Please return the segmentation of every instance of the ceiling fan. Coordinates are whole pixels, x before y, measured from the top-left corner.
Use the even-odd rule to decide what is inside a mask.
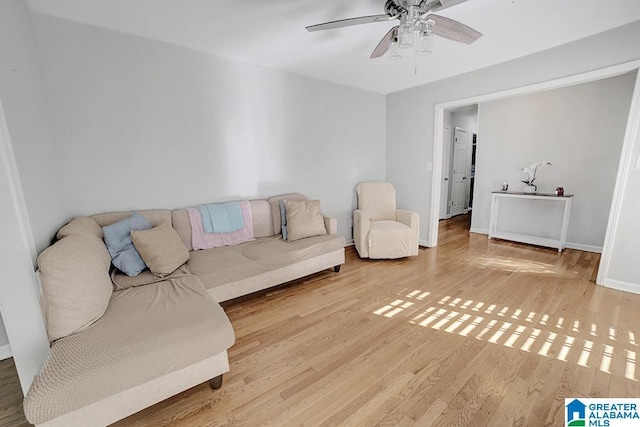
[[[391,28],[378,44],[371,54],[371,59],[383,56],[389,50],[391,59],[402,58],[401,48],[413,47],[417,43],[417,52],[423,54],[431,53],[433,45],[433,34],[451,40],[467,44],[473,43],[482,36],[480,32],[455,20],[431,13],[442,10],[467,1],[468,0],[386,0],[384,8],[385,14],[358,17],[327,22],[305,27],[309,32],[332,29],[363,24],[399,20],[400,24]]]

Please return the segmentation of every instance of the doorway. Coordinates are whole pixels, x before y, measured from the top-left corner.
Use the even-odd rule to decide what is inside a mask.
[[[503,99],[525,94],[532,94],[551,89],[574,85],[603,79],[623,74],[632,71],[640,72],[640,60],[628,62],[578,74],[529,85],[442,103],[435,105],[433,157],[434,161],[434,178],[432,182],[432,190],[429,227],[429,238],[424,244],[429,247],[434,247],[438,245],[438,230],[439,226],[438,213],[440,205],[443,147],[443,130],[446,111],[467,104]],[[640,77],[637,77],[624,139],[620,163],[611,205],[611,212],[608,222],[596,283],[602,285],[618,289],[624,289],[619,283],[609,277],[609,271],[611,264],[611,253],[613,246],[614,233],[620,222],[620,213],[625,186],[623,181],[628,175],[631,165],[632,150],[637,131],[640,127]]]
[[[471,216],[473,204],[473,190],[475,174],[475,156],[477,144],[478,114],[478,105],[474,104],[445,111],[445,116],[443,132],[442,183],[439,220],[443,220],[462,215]]]

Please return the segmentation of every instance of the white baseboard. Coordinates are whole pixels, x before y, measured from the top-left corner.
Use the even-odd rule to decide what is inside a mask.
[[[602,246],[595,246],[576,243],[567,242],[565,245],[566,248],[574,249],[589,252],[598,253],[602,253]],[[469,231],[473,233],[488,235],[489,234],[488,229],[475,228],[473,226]]]
[[[349,239],[347,240],[346,241],[346,245],[345,247],[351,246],[355,245],[354,239]]]
[[[427,247],[431,247],[431,246],[429,241],[420,239],[419,242],[419,246]]]
[[[12,357],[12,353],[11,348],[9,344],[4,345],[0,346],[0,360],[4,360]]]
[[[472,227],[471,227],[469,231],[472,233],[488,235],[489,234],[488,229],[483,229]]]
[[[565,245],[566,248],[574,249],[589,252],[598,253],[602,253],[603,248],[601,247],[576,243],[567,242]]]
[[[621,281],[613,279],[606,279],[603,284],[603,286],[614,289],[632,293],[636,294],[640,294],[640,284],[636,284],[628,282]]]

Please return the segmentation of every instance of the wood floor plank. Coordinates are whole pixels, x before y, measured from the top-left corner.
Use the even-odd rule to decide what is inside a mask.
[[[468,232],[469,216],[463,215],[440,223],[440,245],[436,248],[421,248],[417,257],[399,260],[361,260],[353,248],[347,248],[347,261],[340,273],[325,271],[258,294],[223,304],[236,332],[236,343],[229,351],[230,367],[221,389],[213,390],[206,384],[199,385],[116,423],[119,427],[256,425],[435,426],[562,426],[565,397],[640,397],[640,329],[639,296],[594,285],[600,255],[568,249],[560,253],[551,249],[497,240]],[[0,362],[0,427],[28,426],[22,415],[22,398],[12,359]]]

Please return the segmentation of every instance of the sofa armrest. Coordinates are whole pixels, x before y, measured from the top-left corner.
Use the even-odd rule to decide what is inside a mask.
[[[334,235],[338,234],[337,221],[337,219],[333,217],[329,217],[323,216],[325,228],[326,228],[327,234]]]
[[[370,229],[372,219],[370,214],[363,210],[357,209],[354,212],[353,234],[355,247],[360,257],[365,258],[369,257],[368,249],[366,243],[366,239]]]
[[[412,255],[417,255],[418,253],[419,238],[420,226],[420,218],[418,212],[409,210],[397,209],[396,214],[397,221],[402,223],[406,225],[411,228],[413,237],[412,246],[411,244],[412,251]]]

